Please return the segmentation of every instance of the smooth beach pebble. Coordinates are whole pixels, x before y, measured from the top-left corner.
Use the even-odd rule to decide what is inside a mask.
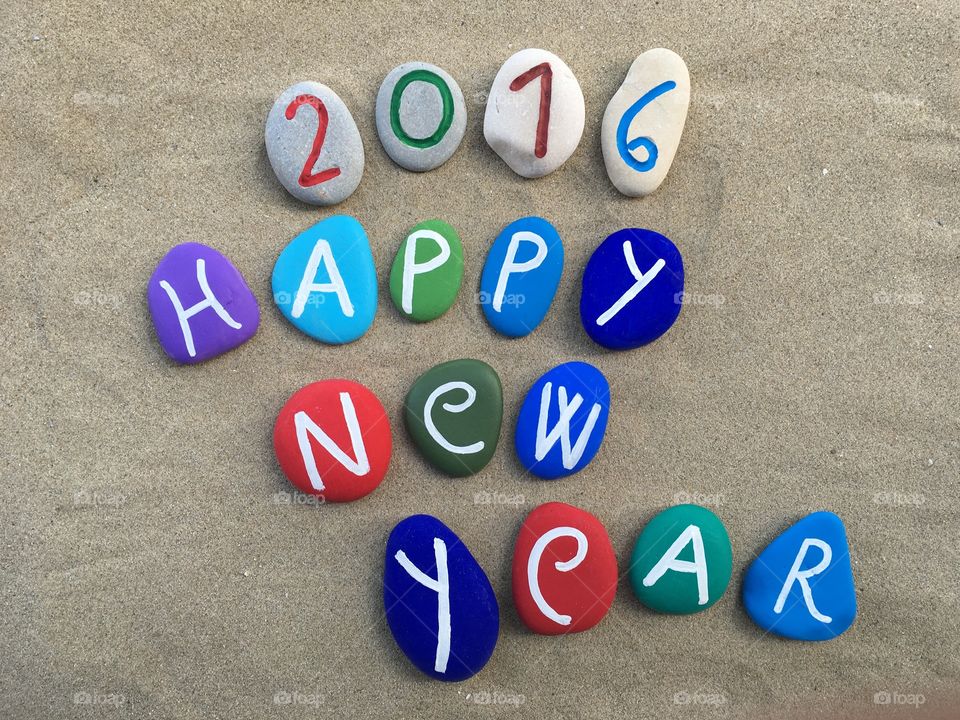
[[[607,173],[615,187],[624,195],[635,197],[650,194],[662,183],[674,159],[683,130],[690,100],[690,80],[687,66],[679,55],[667,49],[657,48],[641,54],[632,64],[623,83],[607,105],[601,125],[601,145]]]
[[[606,238],[590,257],[583,275],[580,308],[581,321],[587,333],[596,343],[613,350],[632,349],[656,340],[671,327],[679,315],[683,301],[684,271],[680,252],[668,238],[651,230],[631,228],[619,230]]]
[[[584,468],[598,452],[603,440],[610,410],[610,392],[607,380],[598,369],[586,363],[573,361],[554,367],[537,380],[529,390],[520,409],[516,427],[515,444],[519,459],[525,468],[540,478],[555,479],[575,473]]]
[[[427,371],[414,383],[405,400],[405,420],[409,433],[423,456],[436,468],[454,477],[472,475],[486,466],[494,454],[498,443],[503,413],[503,399],[500,378],[492,367],[478,360],[464,359],[442,363]]]
[[[637,598],[648,608],[664,613],[687,614],[699,612],[712,606],[726,591],[732,572],[732,550],[728,534],[721,520],[711,511],[701,506],[685,504],[671,507],[659,513],[645,526],[634,547],[630,569],[630,581]]]
[[[545,50],[532,48],[519,51],[507,59],[496,75],[487,100],[483,129],[486,141],[514,172],[526,178],[542,177],[558,169],[574,152],[582,136],[585,120],[584,98],[579,84],[571,69],[557,56]]]
[[[357,220],[349,216],[330,216],[296,236],[279,255],[273,270],[272,287],[276,304],[286,318],[297,328],[312,338],[331,344],[348,343],[361,337],[371,326],[377,309],[377,280],[373,257],[365,231]]]
[[[383,584],[384,605],[388,625],[399,648],[417,668],[430,677],[446,681],[462,681],[482,670],[493,653],[499,635],[499,605],[487,576],[460,538],[440,520],[428,515],[413,515],[399,522],[390,534],[387,544]]]
[[[256,333],[260,318],[258,304],[242,275],[226,257],[212,248],[198,243],[183,243],[172,248],[159,262],[147,285],[147,301],[160,345],[170,358],[181,364],[195,364],[222,354],[246,342]]]
[[[333,379],[312,383],[294,393],[280,411],[275,424],[273,436],[274,449],[281,469],[289,480],[299,491],[320,497],[329,502],[346,502],[355,500],[372,492],[382,481],[388,469],[392,446],[390,424],[383,405],[373,393],[361,384],[344,379]]]
[[[857,613],[856,595],[845,528],[840,518],[831,512],[820,511],[807,516],[782,533],[753,561],[744,578],[743,601],[748,614],[763,630],[791,639],[815,641],[829,640],[843,634],[853,623]]]
[[[462,245],[456,230],[444,221],[434,219],[419,223],[410,230],[397,252],[390,272],[389,283],[391,297],[398,310],[405,316],[417,322],[426,322],[441,317],[454,303],[461,287],[464,270]]]
[[[532,332],[544,319],[555,296],[563,270],[564,248],[559,234],[549,222],[539,217],[525,217],[510,223],[498,236],[489,250],[480,280],[480,303],[490,325],[499,332],[510,337],[522,337]]]
[[[431,170],[445,163],[456,151],[464,135],[467,117],[464,97],[458,84],[446,71],[434,65],[423,62],[408,62],[395,68],[389,72],[381,85],[376,99],[375,116],[378,134],[385,151],[395,163],[409,170],[421,172]]]
[[[334,91],[322,84],[314,82],[300,82],[284,90],[276,100],[268,115],[265,128],[265,140],[267,155],[274,172],[281,183],[293,196],[304,202],[319,205],[331,205],[343,201],[353,193],[359,184],[364,170],[364,150],[359,130],[348,108]]]
[[[582,632],[593,627],[603,619],[613,602],[618,580],[617,560],[606,529],[598,519],[584,510],[559,502],[550,502],[537,507],[525,519],[518,533],[513,556],[512,585],[514,604],[523,623],[535,633],[549,635]]]

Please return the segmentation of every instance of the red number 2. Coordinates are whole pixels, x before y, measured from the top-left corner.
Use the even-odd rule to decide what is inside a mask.
[[[293,120],[300,106],[306,104],[314,108],[318,116],[318,125],[311,151],[303,167],[299,177],[299,184],[304,187],[311,187],[332,179],[340,175],[341,171],[339,167],[332,167],[314,174],[313,168],[321,151],[324,141],[329,120],[327,111],[322,101],[317,97],[310,95],[299,95],[286,107],[285,116],[287,120]]]
[[[520,90],[537,77],[541,77],[540,91],[539,114],[535,143],[535,156],[542,159],[547,152],[548,128],[549,124],[552,88],[552,69],[547,61],[531,68],[514,79],[508,88],[515,92]]]

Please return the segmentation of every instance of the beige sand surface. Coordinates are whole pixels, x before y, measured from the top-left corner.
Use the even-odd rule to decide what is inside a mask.
[[[0,234],[2,436],[0,514],[0,717],[341,718],[587,717],[682,718],[837,717],[840,707],[859,706],[865,719],[903,717],[873,701],[876,692],[925,696],[924,712],[960,683],[958,448],[960,273],[960,5],[957,1],[737,3],[688,2],[500,4],[299,2],[11,2],[0,6]],[[709,502],[728,525],[735,551],[735,581],[720,604],[698,617],[661,617],[642,609],[624,582],[606,621],[586,635],[561,639],[533,636],[518,621],[508,592],[512,541],[524,513],[547,499],[578,503],[605,521],[623,566],[642,524],[678,497]],[[380,308],[372,332],[350,347],[325,347],[296,332],[271,304],[269,277],[277,254],[292,236],[328,213],[296,202],[275,181],[263,150],[263,122],[275,94],[301,78],[330,84],[352,108],[365,142],[368,166],[358,192],[335,210],[359,217],[371,236],[381,281]],[[502,632],[494,657],[483,673],[457,686],[420,677],[397,649],[382,619],[380,587],[385,539],[394,522],[415,511],[439,515],[460,534],[490,575],[502,605]],[[289,487],[274,462],[269,434],[279,406],[301,384],[336,375],[356,378],[379,394],[395,423],[395,452],[389,477],[375,494],[357,504],[317,508],[276,502]],[[835,642],[811,645],[766,638],[741,609],[739,585],[746,565],[785,525],[820,507],[840,513],[852,539],[860,612],[855,628]],[[598,241],[623,226],[651,227],[672,237],[684,254],[692,303],[660,342],[626,354],[604,353],[585,336],[577,315],[581,269]],[[173,367],[156,342],[144,298],[146,280],[167,248],[187,239],[212,244],[236,261],[261,301],[264,322],[251,344],[198,368]],[[563,170],[535,182],[517,178],[483,143],[481,128],[485,92],[503,59],[524,46],[543,46],[562,56],[580,78],[588,106],[584,141]],[[620,197],[606,178],[598,140],[602,112],[636,54],[662,44],[686,58],[695,90],[676,163],[661,190],[643,201]],[[436,362],[466,355],[486,360],[501,372],[507,404],[500,450],[483,474],[457,482],[440,476],[418,456],[400,425],[402,399],[414,378]],[[583,473],[555,484],[526,479],[512,449],[512,423],[526,387],[549,366],[574,357],[596,363],[611,380],[614,408],[603,450]],[[392,165],[376,139],[373,110],[377,86],[392,66],[417,58],[437,63],[457,77],[469,104],[468,130],[460,151],[438,171],[416,176]],[[511,342],[490,331],[474,298],[485,250],[503,224],[530,212],[552,219],[565,239],[568,263],[553,310],[534,336]],[[407,226],[435,215],[460,228],[467,257],[466,286],[450,315],[423,328],[403,322],[386,295],[387,268]],[[475,503],[481,492],[523,497],[521,505]]]

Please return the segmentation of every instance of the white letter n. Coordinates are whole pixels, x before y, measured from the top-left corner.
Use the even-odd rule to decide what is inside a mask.
[[[310,443],[309,435],[313,437],[323,448],[354,475],[361,476],[371,471],[354,406],[348,392],[340,392],[340,399],[345,421],[349,432],[356,461],[352,460],[304,411],[297,412],[294,417],[297,438],[299,447],[312,487],[321,492],[325,487],[322,481]]]

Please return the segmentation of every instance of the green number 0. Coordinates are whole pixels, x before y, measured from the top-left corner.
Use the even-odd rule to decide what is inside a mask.
[[[454,112],[454,102],[452,94],[445,81],[440,76],[433,72],[425,69],[417,69],[403,76],[396,84],[392,93],[390,109],[390,120],[392,129],[397,138],[403,143],[409,146],[421,149],[429,148],[439,143],[450,128],[453,122]],[[414,138],[407,134],[401,125],[400,116],[400,104],[403,93],[409,84],[417,81],[426,82],[435,86],[440,93],[443,105],[442,116],[439,124],[434,133],[425,138]]]

